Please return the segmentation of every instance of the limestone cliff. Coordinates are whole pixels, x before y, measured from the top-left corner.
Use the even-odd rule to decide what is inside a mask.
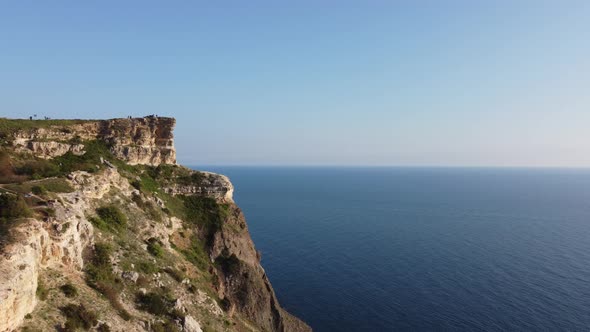
[[[176,164],[176,154],[173,141],[173,129],[175,125],[175,119],[159,117],[146,117],[142,118],[101,120],[77,120],[58,122],[54,125],[45,125],[42,120],[31,121],[33,126],[25,129],[19,129],[12,133],[12,142],[19,152],[32,152],[36,157],[48,159],[63,155],[68,152],[80,155],[85,153],[84,146],[80,141],[101,140],[109,144],[111,151],[115,156],[131,165],[143,164],[155,166],[163,164]],[[43,127],[36,127],[34,123],[39,123]]]
[[[260,257],[253,244],[243,214],[232,200],[233,186],[227,177],[212,173],[195,171],[176,165],[172,131],[175,119],[151,118],[86,121],[59,121],[31,126],[29,122],[0,123],[0,169],[0,245],[0,331],[96,330],[109,331],[312,331],[307,325],[282,309],[260,262]]]

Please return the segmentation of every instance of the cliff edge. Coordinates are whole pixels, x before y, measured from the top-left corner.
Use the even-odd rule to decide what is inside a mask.
[[[233,186],[227,177],[213,173],[196,171],[177,165],[173,139],[174,118],[145,118],[101,120],[0,120],[0,331],[72,331],[81,330],[106,331],[311,331],[311,327],[282,309],[260,262],[260,255],[254,247],[243,213],[233,201]]]

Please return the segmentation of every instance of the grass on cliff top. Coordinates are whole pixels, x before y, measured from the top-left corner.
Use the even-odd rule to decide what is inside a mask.
[[[34,194],[41,195],[47,192],[62,193],[68,193],[74,190],[70,184],[66,180],[62,178],[53,178],[30,182],[24,182],[20,184],[10,184],[4,185],[4,188],[13,191],[23,194],[33,192]]]
[[[79,124],[96,121],[96,120],[67,119],[49,120],[43,120],[37,119],[33,120],[25,119],[16,119],[0,118],[0,135],[7,135],[11,134],[20,130],[27,130],[39,128],[46,128],[54,126],[65,126]]]

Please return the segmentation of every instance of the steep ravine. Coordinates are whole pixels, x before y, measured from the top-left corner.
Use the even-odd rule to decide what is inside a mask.
[[[9,240],[4,240],[0,258],[0,331],[96,330],[107,331],[311,331],[310,327],[282,309],[260,262],[260,256],[252,242],[244,216],[232,199],[233,186],[227,177],[213,173],[193,171],[176,164],[172,133],[174,118],[149,118],[87,121],[69,121],[33,124],[0,118],[0,133],[4,165],[0,165],[0,176],[4,179],[0,197],[26,202],[29,213],[15,221],[10,220]]]

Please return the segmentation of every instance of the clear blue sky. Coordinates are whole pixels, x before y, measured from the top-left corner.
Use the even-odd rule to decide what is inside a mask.
[[[101,118],[159,114],[178,118],[176,134],[179,161],[188,164],[381,165],[590,166],[590,1],[392,1],[21,1],[0,3],[0,117],[25,117],[33,113],[58,118]]]

